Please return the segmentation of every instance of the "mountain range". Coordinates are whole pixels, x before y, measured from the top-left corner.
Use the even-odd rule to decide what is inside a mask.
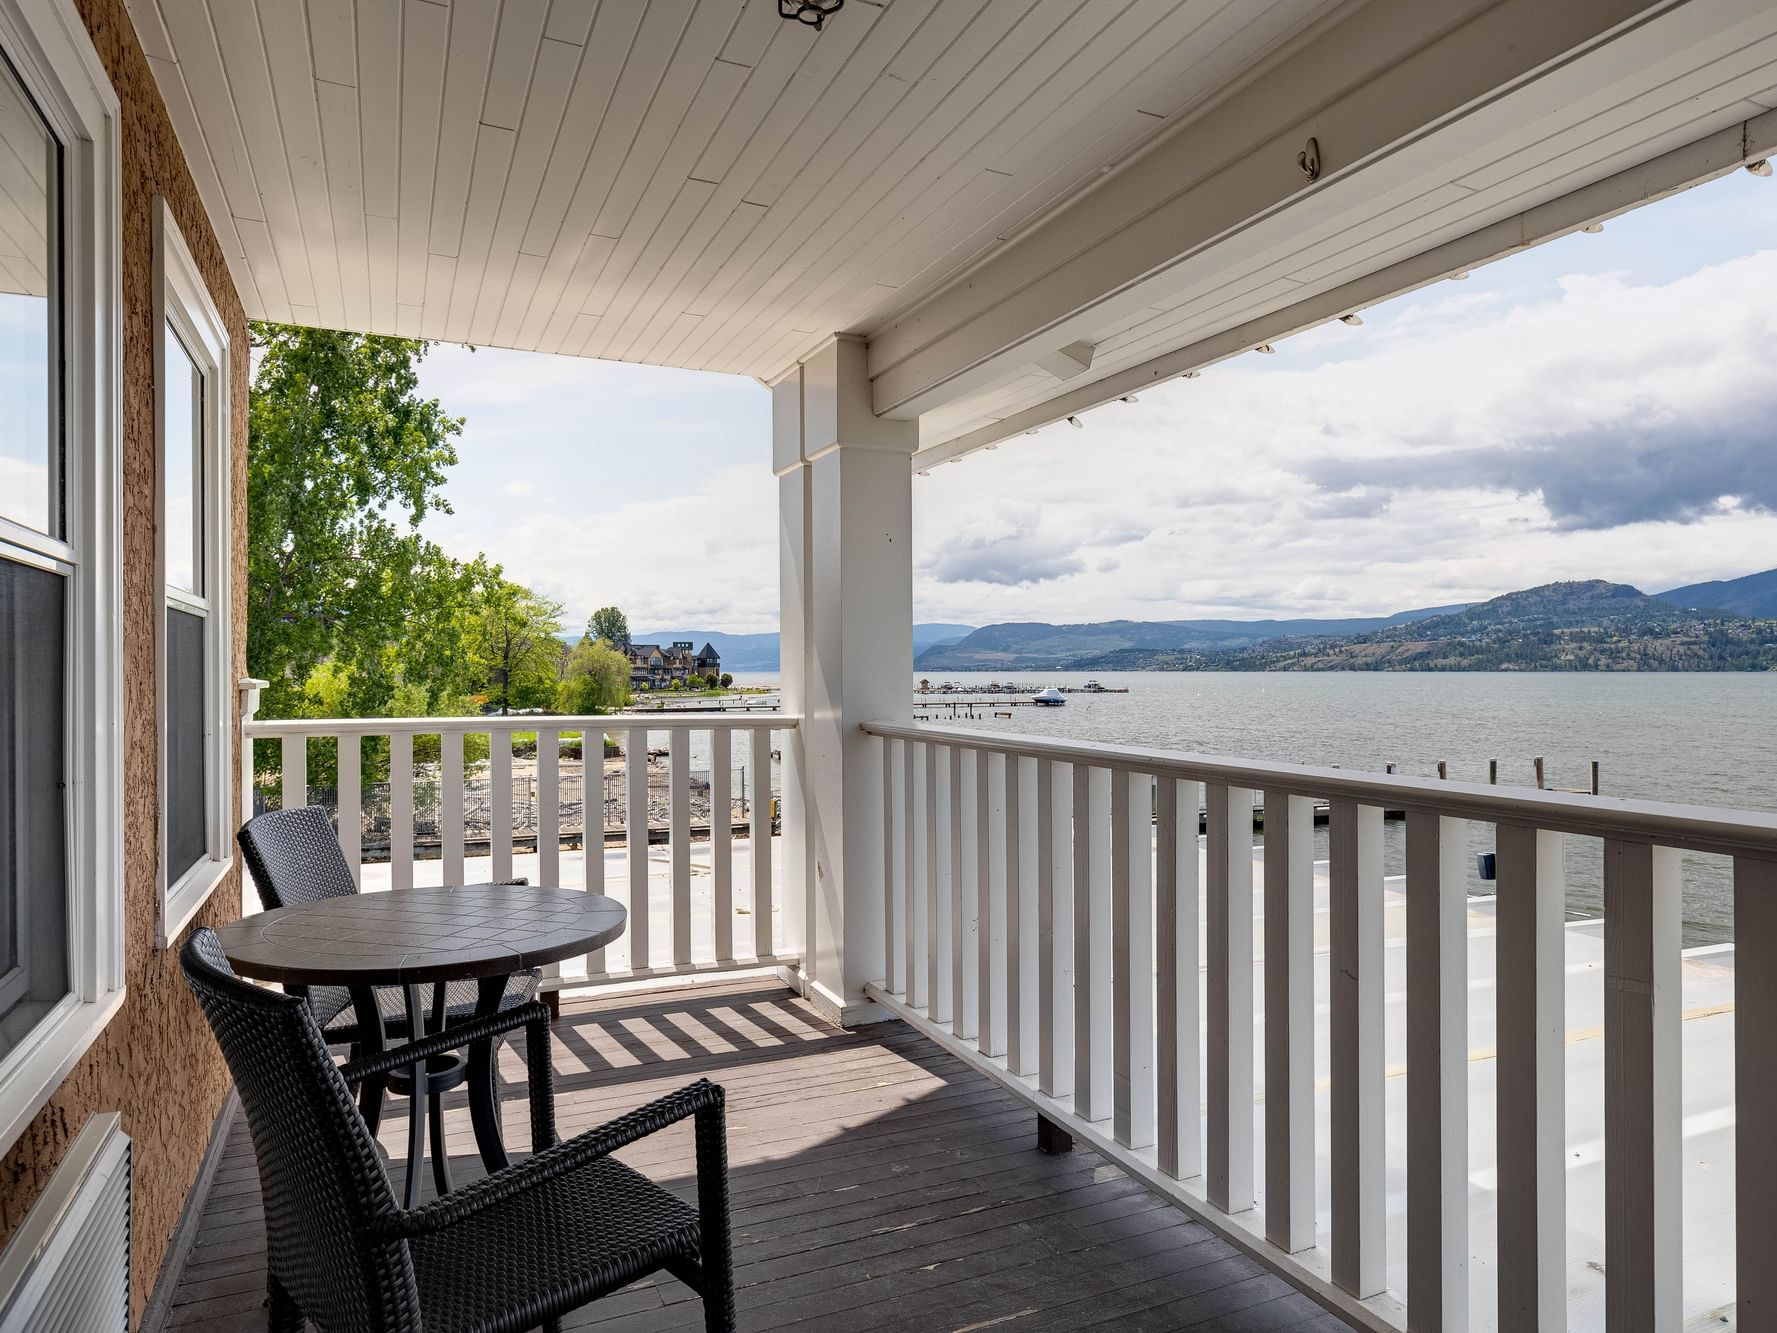
[[[1777,627],[1754,623],[1777,620],[1777,568],[1733,579],[1692,584],[1649,595],[1632,587],[1598,580],[1543,585],[1479,603],[1417,608],[1382,617],[1114,621],[1060,625],[1043,622],[1008,622],[980,627],[931,621],[912,626],[915,667],[922,672],[963,671],[1162,669],[1480,669],[1478,663],[1556,670],[1583,660],[1620,669],[1689,669],[1658,664],[1713,662],[1762,662],[1769,653],[1747,645],[1777,639]],[[777,633],[733,634],[711,630],[661,630],[633,635],[636,642],[712,642],[728,671],[775,672],[780,668]]]
[[[1739,604],[1759,608],[1754,615],[1697,606],[1690,587],[1653,597],[1627,585],[1598,580],[1553,583],[1465,606],[1401,613],[1382,622],[1231,622],[1245,630],[1207,629],[1204,622],[1167,623],[1111,622],[1096,626],[988,626],[954,645],[922,654],[917,669],[1224,670],[1777,670],[1777,605],[1767,613],[1756,578],[1725,583]],[[1262,634],[1260,626],[1290,625],[1288,633]],[[1090,643],[1095,647],[1068,657],[1066,647]],[[1024,642],[1036,647],[1027,655],[1018,649]],[[964,667],[987,658],[992,665]]]

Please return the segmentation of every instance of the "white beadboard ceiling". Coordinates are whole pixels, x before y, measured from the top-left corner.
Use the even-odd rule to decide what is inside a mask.
[[[276,320],[768,376],[824,334],[878,324],[1092,180],[1334,7],[1326,0],[850,0],[821,32],[780,18],[772,0],[133,0],[130,10],[252,315]]]
[[[1598,187],[1600,216],[1671,187],[1637,168],[1777,108],[1777,6],[1766,0],[1112,0],[849,0],[820,33],[781,19],[766,0],[127,0],[250,314],[274,320],[772,377],[835,330],[867,335],[877,411],[920,419],[923,460],[948,457],[1128,387],[1229,352],[1213,340],[1329,317],[1315,305],[1371,282],[1370,301],[1428,278],[1400,266],[1505,227],[1483,259],[1571,224],[1529,212]],[[1294,163],[1307,134],[1320,136],[1329,176],[1308,188]],[[1708,171],[1731,168],[1733,144],[1700,155]]]

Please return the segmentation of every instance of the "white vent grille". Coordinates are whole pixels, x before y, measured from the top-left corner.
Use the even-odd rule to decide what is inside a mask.
[[[131,1157],[129,1139],[121,1130],[121,1117],[114,1113],[90,1118],[41,1197],[0,1257],[0,1333],[128,1333],[130,1306],[129,1282]]]

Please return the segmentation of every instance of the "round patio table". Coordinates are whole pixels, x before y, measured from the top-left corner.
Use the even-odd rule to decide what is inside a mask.
[[[411,1039],[426,1035],[424,987],[467,978],[477,980],[476,1016],[497,1012],[511,974],[599,949],[623,934],[626,908],[611,898],[563,888],[482,885],[403,889],[335,897],[260,913],[218,928],[219,941],[232,966],[243,976],[293,986],[344,986],[352,993],[363,1055],[380,1052],[386,1044],[375,989],[392,985],[404,989]],[[467,1080],[472,1123],[483,1164],[490,1173],[507,1166],[494,1087],[493,1038],[469,1044],[466,1064],[449,1055],[411,1073],[407,1205],[416,1201],[428,1096]],[[360,1098],[374,1134],[384,1084],[367,1079]],[[434,1167],[441,1189],[448,1187],[441,1128],[434,1124]]]

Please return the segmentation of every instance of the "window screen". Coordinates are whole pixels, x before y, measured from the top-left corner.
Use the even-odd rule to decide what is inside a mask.
[[[65,792],[67,755],[65,685],[67,576],[0,556],[0,1056],[9,1051],[69,989]]]
[[[169,606],[166,627],[167,788],[165,805],[167,829],[167,883],[175,883],[209,853],[207,833],[207,785],[205,736],[206,664],[205,639],[206,617]]]

